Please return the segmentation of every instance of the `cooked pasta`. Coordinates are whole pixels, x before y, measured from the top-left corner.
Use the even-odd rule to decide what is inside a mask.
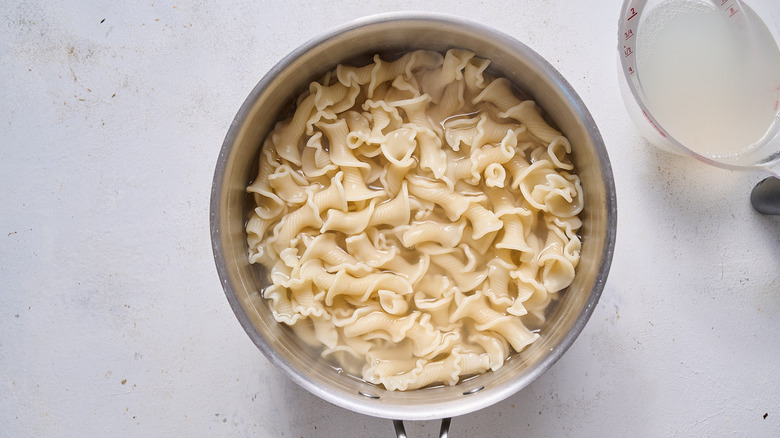
[[[261,149],[257,176],[247,188],[254,202],[246,226],[249,262],[264,265],[269,285],[261,292],[277,321],[289,325],[302,340],[317,348],[333,365],[390,390],[410,390],[432,385],[455,385],[465,377],[501,368],[508,357],[536,340],[549,303],[574,280],[581,244],[578,234],[583,200],[581,184],[570,159],[571,142],[545,121],[535,102],[517,97],[507,79],[487,76],[489,61],[467,51],[454,49],[447,52],[412,51],[391,62],[376,55],[368,66],[340,65],[300,97],[292,117],[278,122]]]

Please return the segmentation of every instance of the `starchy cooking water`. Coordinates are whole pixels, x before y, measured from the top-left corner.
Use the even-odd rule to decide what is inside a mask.
[[[761,143],[778,128],[778,102],[780,98],[780,51],[770,32],[753,11],[744,6],[737,13],[743,17],[730,17],[708,3],[675,0],[663,3],[646,13],[637,33],[637,72],[650,111],[662,127],[680,143],[697,153],[714,158],[732,156],[748,150],[753,146]]]

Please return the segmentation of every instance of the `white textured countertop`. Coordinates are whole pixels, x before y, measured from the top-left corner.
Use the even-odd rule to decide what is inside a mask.
[[[229,124],[249,91],[284,54],[329,28],[372,13],[416,8],[415,2],[350,1],[343,4],[233,1],[123,2],[107,6],[98,1],[36,3],[10,0],[0,8],[0,430],[1,436],[133,436],[334,437],[393,436],[392,423],[337,408],[300,389],[267,361],[240,327],[225,298],[211,256],[208,207],[214,165]],[[450,437],[508,436],[778,436],[780,423],[780,217],[761,216],[751,209],[747,194],[762,175],[721,170],[655,151],[641,138],[624,109],[617,86],[616,27],[619,1],[428,2],[425,9],[456,14],[490,25],[526,43],[553,64],[576,89],[598,123],[611,158],[618,195],[617,243],[610,278],[590,322],[565,356],[532,385],[499,404],[453,420]],[[438,422],[407,423],[409,438],[437,436]]]

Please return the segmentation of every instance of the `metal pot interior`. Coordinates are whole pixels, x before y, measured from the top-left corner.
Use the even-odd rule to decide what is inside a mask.
[[[215,261],[228,299],[238,319],[252,340],[268,358],[298,384],[321,398],[352,411],[379,417],[410,420],[423,420],[461,415],[489,406],[519,391],[545,372],[568,348],[583,328],[599,298],[610,267],[615,238],[616,208],[614,184],[608,157],[596,125],[582,102],[567,82],[545,61],[525,45],[490,28],[452,17],[419,13],[382,15],[358,21],[305,44],[280,62],[259,82],[239,111],[228,132],[216,166],[211,203],[211,230]],[[574,282],[554,305],[537,341],[507,362],[499,371],[486,373],[453,386],[400,392],[389,391],[339,373],[286,327],[276,322],[259,293],[264,284],[261,269],[248,263],[244,228],[249,209],[245,188],[255,175],[260,145],[281,112],[289,110],[293,97],[304,91],[310,82],[344,61],[369,61],[374,53],[387,56],[415,49],[444,51],[454,47],[469,49],[481,57],[491,59],[491,72],[507,77],[537,102],[553,125],[558,127],[571,141],[575,165],[584,189],[586,206],[581,216],[583,222],[581,259]]]

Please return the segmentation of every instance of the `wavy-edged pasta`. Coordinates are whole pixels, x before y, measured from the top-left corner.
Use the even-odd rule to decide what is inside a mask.
[[[489,62],[466,50],[453,49],[444,54],[424,50],[409,52],[392,61],[374,55],[372,63],[362,66],[341,65],[309,86],[290,117],[278,122],[263,144],[256,178],[246,187],[253,203],[246,225],[249,262],[263,265],[269,285],[261,293],[277,321],[290,326],[303,342],[319,348],[323,357],[350,373],[391,390],[410,390],[436,384],[455,385],[465,377],[501,368],[508,357],[536,340],[549,303],[573,281],[580,256],[579,216],[584,204],[581,184],[571,160],[572,144],[545,120],[535,102],[515,96],[508,80],[487,75]]]

